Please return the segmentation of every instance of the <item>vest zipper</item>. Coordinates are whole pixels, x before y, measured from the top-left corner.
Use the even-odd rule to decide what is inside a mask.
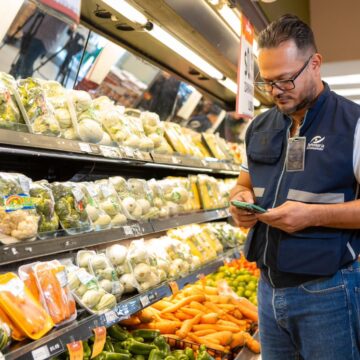
[[[266,263],[266,258],[268,246],[269,238],[269,225],[267,225],[266,232],[266,241],[264,254],[263,259],[264,264],[268,269],[268,276],[271,284],[275,289],[275,286],[272,279],[271,278],[271,272],[270,268]],[[285,157],[282,171],[277,184],[274,200],[272,207],[274,207],[276,203],[280,186],[285,170],[286,164],[286,154]],[[293,123],[291,119],[291,124],[288,126],[286,140],[287,142],[285,151],[287,152],[289,133],[290,135],[290,129]],[[302,124],[299,129],[299,133],[300,135],[300,130],[303,125],[305,124],[306,118],[308,112],[306,112],[304,118],[304,120]]]

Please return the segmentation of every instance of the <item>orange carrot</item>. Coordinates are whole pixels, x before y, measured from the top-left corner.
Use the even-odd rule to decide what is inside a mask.
[[[156,310],[160,310],[161,311],[168,307],[172,305],[172,303],[168,301],[162,300],[161,300],[157,302],[152,305],[152,307],[156,309]]]
[[[188,335],[191,340],[199,344],[202,344],[208,347],[208,348],[217,350],[225,352],[226,349],[222,346],[212,342],[206,339],[197,336],[192,333],[189,333]]]
[[[225,346],[230,344],[231,343],[233,339],[233,335],[232,332],[228,331],[223,331],[207,335],[202,338],[212,341],[214,341],[218,340],[220,344],[221,345]]]
[[[197,301],[201,302],[204,301],[205,297],[202,293],[201,295],[194,295],[186,297],[182,299],[176,303],[166,308],[161,311],[162,313],[173,312],[183,307],[188,304],[189,304],[193,301]]]
[[[192,308],[202,311],[204,313],[208,313],[210,312],[208,308],[207,308],[202,304],[198,302],[194,301],[192,301],[189,306]]]
[[[245,343],[246,339],[244,335],[246,333],[242,332],[238,332],[240,333],[234,333],[233,336],[232,342],[230,343],[230,347],[231,349],[235,348],[239,346],[243,346]]]
[[[216,313],[209,313],[202,316],[200,322],[202,324],[214,324],[218,321],[219,315]]]
[[[203,314],[203,312],[197,309],[185,307],[181,308],[181,311],[189,315],[195,316],[199,314]]]
[[[176,320],[182,320],[180,321],[188,320],[193,318],[193,316],[185,313],[186,312],[180,311],[176,311],[173,315],[174,316]],[[168,314],[170,314],[172,315],[172,313],[166,313],[161,316],[164,317]]]
[[[201,318],[202,314],[197,314],[193,319],[187,320],[184,321],[180,329],[176,333],[181,339],[185,338],[191,330],[194,325],[198,324]]]
[[[260,344],[256,339],[253,339],[249,333],[244,333],[245,339],[245,344],[252,352],[256,353],[260,353],[261,349]]]
[[[218,331],[214,329],[208,329],[206,330],[202,330],[194,332],[193,334],[200,337],[214,333],[215,333]]]

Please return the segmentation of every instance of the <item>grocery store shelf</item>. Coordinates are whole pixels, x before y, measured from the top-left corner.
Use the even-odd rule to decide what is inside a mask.
[[[167,283],[163,283],[157,287],[141,294],[136,295],[122,301],[113,309],[101,315],[91,315],[84,319],[72,323],[62,328],[53,330],[51,333],[41,339],[10,350],[4,354],[6,360],[12,360],[16,359],[27,360],[44,360],[52,357],[66,350],[66,344],[80,340],[85,340],[93,335],[92,331],[95,327],[102,326],[108,327],[116,323],[129,317],[138,311],[172,294],[173,284]],[[185,285],[196,281],[203,276],[211,273],[224,264],[224,262],[234,258],[238,258],[240,250],[238,247],[227,251],[215,260],[201,267],[197,270],[183,277],[173,281],[181,290]]]
[[[64,232],[62,231],[58,232],[58,236],[43,240],[38,240],[31,242],[21,242],[9,245],[4,245],[0,246],[0,265],[5,265],[14,263],[19,261],[32,259],[43,256],[62,253],[83,248],[137,237],[157,233],[175,227],[195,223],[199,223],[223,219],[229,217],[229,213],[227,209],[208,210],[207,211],[195,212],[161,220],[153,220],[148,222],[142,223],[133,222],[125,226],[119,228],[101,231],[96,231],[74,235],[66,236],[61,236]]]
[[[33,134],[0,129],[0,153],[10,155],[35,156],[38,158],[56,158],[99,163],[122,165],[141,167],[162,168],[171,169],[201,173],[210,173],[237,176],[240,170],[239,165],[221,161],[212,158],[200,159],[178,155],[171,155],[157,154],[136,150],[121,146],[105,146],[47,136]]]

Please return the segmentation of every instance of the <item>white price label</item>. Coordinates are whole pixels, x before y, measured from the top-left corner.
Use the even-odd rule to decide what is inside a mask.
[[[30,188],[30,182],[28,178],[22,175],[21,174],[19,178],[20,184],[20,185],[22,189],[25,194],[29,194]]]
[[[76,201],[78,202],[82,200],[83,198],[83,194],[81,190],[76,187],[75,186],[72,190],[72,192],[74,196]]]
[[[32,356],[34,360],[42,360],[46,359],[50,357],[50,353],[48,348],[47,345],[45,345],[37,349],[32,351]]]
[[[133,228],[130,226],[124,226],[123,228],[126,235],[131,235],[135,234],[133,232]]]
[[[124,150],[127,157],[133,158],[134,156],[134,150],[130,148],[126,147],[124,147]]]
[[[208,166],[208,162],[204,159],[202,159],[201,162],[204,167],[207,167]]]
[[[13,278],[5,284],[4,285],[0,285],[0,291],[5,291],[10,292],[16,297],[22,295],[23,295],[24,289],[24,283],[18,278]]]
[[[172,156],[171,161],[172,159],[172,163],[177,164],[181,163],[181,160],[175,156]]]
[[[100,150],[103,156],[111,158],[119,158],[119,154],[116,149],[108,146],[100,145]]]
[[[89,274],[85,269],[79,269],[76,274],[80,282],[85,285],[89,283],[91,281],[95,279],[93,275]]]
[[[107,312],[106,311],[105,316],[106,322],[109,324],[113,323],[118,321],[118,317],[116,313],[114,313],[116,312],[112,310]]]
[[[68,284],[68,280],[67,275],[65,270],[63,270],[61,271],[56,273],[57,280],[59,281],[61,287],[63,288]]]
[[[95,185],[90,183],[90,184],[87,185],[87,189],[89,194],[90,194],[91,197],[96,197],[98,195],[98,191],[96,186]]]
[[[105,184],[101,184],[101,191],[104,197],[106,198],[110,196],[111,194],[110,185]]]
[[[148,295],[142,295],[144,296],[140,296],[140,301],[143,307],[145,307],[149,305],[150,303],[150,301]]]
[[[81,151],[88,153],[92,153],[92,150],[90,144],[81,142],[79,142],[79,147]]]

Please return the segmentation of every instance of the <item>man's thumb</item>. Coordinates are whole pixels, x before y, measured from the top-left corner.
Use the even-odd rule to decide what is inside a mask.
[[[243,197],[244,202],[245,202],[249,203],[254,204],[254,199],[252,193],[248,191],[242,193]]]

